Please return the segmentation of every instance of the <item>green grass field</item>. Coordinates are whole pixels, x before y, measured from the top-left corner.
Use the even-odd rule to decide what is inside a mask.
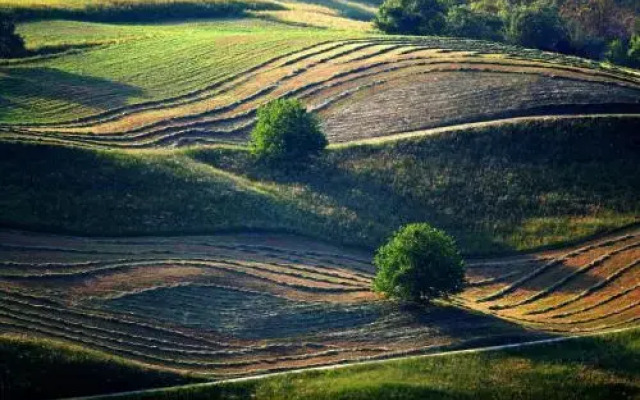
[[[184,384],[196,381],[198,379],[166,371],[162,371],[99,352],[57,341],[20,336],[0,335],[0,393],[3,399],[46,399],[105,393],[116,387],[122,390],[131,390]]]
[[[330,150],[325,159],[308,166],[305,171],[273,172],[254,165],[243,147],[198,147],[179,150],[132,151],[95,151],[44,145],[2,144],[0,184],[4,187],[0,220],[7,226],[94,235],[205,233],[214,231],[267,230],[286,231],[346,244],[373,248],[403,223],[427,220],[455,234],[466,253],[502,253],[562,244],[637,222],[640,172],[637,162],[639,148],[630,134],[638,130],[638,120],[615,119],[543,122],[474,130],[370,145],[338,146]]]
[[[117,399],[188,399],[192,400],[207,399],[367,399],[378,398],[401,399],[513,399],[569,399],[636,398],[640,393],[639,375],[640,341],[638,330],[598,337],[584,338],[556,344],[538,345],[526,348],[474,354],[456,355],[398,361],[327,371],[311,372],[216,386],[161,390],[145,395],[122,396]],[[178,385],[194,382],[193,378],[150,369],[100,353],[53,341],[4,336],[0,340],[0,352],[2,359],[3,398],[12,399],[26,398],[43,399],[59,396],[67,397],[108,391],[115,387],[123,391],[146,387]],[[52,373],[57,374],[56,380],[50,379]],[[58,385],[67,381],[70,385]]]
[[[212,387],[176,389],[157,392],[147,395],[122,396],[118,398],[135,400],[158,399],[174,400],[183,399],[300,399],[475,399],[603,399],[608,398],[633,399],[640,395],[640,338],[637,330],[595,338],[585,338],[562,343],[503,351],[387,362],[381,364],[351,367],[344,369],[288,375],[253,381],[226,384]]]
[[[0,11],[13,12],[29,52],[25,59],[0,59],[0,393],[2,399],[44,399],[141,389],[377,358],[638,325],[640,305],[638,273],[640,254],[640,71],[506,44],[455,38],[384,36],[370,24],[380,0],[0,0]],[[634,331],[516,350],[397,361],[196,388],[174,389],[129,398],[147,399],[565,399],[640,398],[640,336]],[[454,235],[468,262],[468,286],[462,294],[430,307],[413,308],[383,300],[371,292],[371,252],[401,225],[425,221]],[[246,143],[259,105],[279,97],[297,97],[318,116],[331,144],[323,155],[301,166],[270,168],[254,161]]]
[[[29,47],[35,50],[50,47],[72,49],[79,46],[85,50],[60,57],[39,56],[24,62],[0,65],[0,98],[4,106],[0,112],[0,123],[48,122],[63,119],[71,115],[76,119],[121,106],[179,96],[216,83],[265,61],[324,41],[359,35],[316,29],[303,29],[257,19],[246,19],[156,26],[112,25],[60,21],[27,23],[20,27]],[[85,48],[89,44],[98,46]]]

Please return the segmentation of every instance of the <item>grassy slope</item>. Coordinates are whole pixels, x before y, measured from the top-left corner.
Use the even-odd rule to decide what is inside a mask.
[[[51,21],[29,23],[20,26],[20,32],[26,37],[28,47],[35,49],[46,47],[74,47],[105,43],[110,44],[59,57],[38,57],[19,62],[7,61],[0,68],[0,123],[4,124],[53,121],[78,118],[125,105],[177,96],[208,86],[272,58],[328,40],[358,35],[344,32],[295,27],[253,19],[147,26],[94,24],[73,22]]]
[[[372,145],[337,147],[329,151],[327,157],[310,165],[306,171],[273,171],[253,164],[244,148],[226,147],[134,152],[81,150],[51,146],[4,144],[0,145],[0,186],[4,191],[0,204],[0,223],[11,226],[102,235],[198,233],[237,229],[282,229],[340,243],[374,247],[401,224],[413,221],[428,221],[455,234],[467,252],[481,253],[523,250],[566,242],[637,221],[640,214],[640,170],[637,162],[640,148],[633,133],[638,131],[638,120],[604,120],[541,122],[446,134]]]
[[[8,400],[29,399],[46,399],[122,391],[185,384],[197,379],[168,372],[158,371],[123,359],[79,347],[45,339],[24,338],[20,336],[0,335],[0,398]]]
[[[317,399],[348,400],[365,399],[532,399],[630,399],[640,397],[640,332],[636,330],[603,337],[585,338],[568,342],[505,351],[397,361],[330,371],[310,372],[297,375],[285,375],[262,380],[227,384],[217,387],[181,389],[174,389],[146,396],[141,395],[124,397],[131,400],[154,399],[178,400],[221,399]]]

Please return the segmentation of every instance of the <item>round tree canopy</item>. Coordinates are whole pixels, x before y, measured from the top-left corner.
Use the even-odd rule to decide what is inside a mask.
[[[377,274],[373,283],[374,290],[390,297],[406,300],[427,302],[432,299],[447,296],[461,291],[464,285],[464,263],[453,239],[443,231],[436,229],[425,223],[414,223],[406,226],[397,231],[388,242],[379,248],[374,259],[374,263],[377,268]]]

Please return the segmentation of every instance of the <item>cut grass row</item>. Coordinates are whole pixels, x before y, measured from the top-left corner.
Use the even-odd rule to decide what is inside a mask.
[[[36,59],[18,64],[9,64],[0,68],[1,89],[0,94],[5,104],[0,117],[4,123],[32,121],[43,122],[67,117],[80,118],[127,105],[183,95],[212,85],[240,71],[246,70],[272,58],[328,40],[345,38],[345,33],[307,29],[294,29],[276,24],[258,23],[249,20],[246,25],[242,23],[214,22],[151,26],[142,28],[138,26],[99,26],[95,36],[90,39],[95,42],[106,36],[117,43],[88,50],[81,53],[52,58]],[[35,35],[33,40],[59,44],[64,38],[41,36],[40,30],[49,30],[48,24],[62,24],[58,22],[38,22],[21,28],[30,44],[30,34]]]
[[[170,99],[203,89],[242,71],[247,70],[269,59],[325,41],[364,38],[380,40],[379,36],[362,33],[290,27],[286,25],[249,19],[242,20],[144,26],[129,25],[81,24],[83,34],[71,33],[80,27],[77,22],[47,21],[24,24],[20,29],[31,49],[99,44],[105,45],[57,57],[37,58],[17,63],[5,63],[0,69],[1,95],[4,105],[0,120],[4,124],[60,122],[88,117],[135,104]],[[556,56],[493,43],[445,38],[394,38],[427,48],[437,48],[493,54],[510,54],[512,58],[547,61],[555,64],[597,68],[597,64],[569,57]],[[378,52],[377,57],[389,56],[393,58],[398,52]]]
[[[533,62],[471,57],[463,55],[428,56],[405,59],[390,55],[384,55],[369,62],[333,62],[353,53],[370,52],[369,48],[394,46],[392,41],[368,40],[364,41],[346,41],[315,45],[293,57],[279,56],[246,71],[232,75],[217,83],[180,97],[117,108],[89,118],[79,119],[83,123],[47,129],[49,133],[88,143],[122,146],[127,142],[140,146],[156,135],[158,141],[188,134],[205,138],[219,131],[220,135],[232,137],[234,132],[249,129],[256,106],[273,97],[298,96],[310,103],[312,109],[324,109],[369,87],[376,85],[402,82],[404,78],[414,79],[439,80],[432,72],[446,71],[461,72],[460,78],[478,79],[482,83],[500,78],[500,84],[511,84],[508,76],[495,76],[479,72],[513,73],[521,75],[518,80],[536,79],[540,76],[563,77],[556,82],[550,79],[540,81],[540,95],[514,99],[520,108],[539,108],[549,102],[573,105],[571,94],[579,93],[579,88],[589,82],[588,93],[597,92],[596,104],[602,104],[605,95],[610,103],[623,102],[633,103],[637,81],[607,73],[570,67]],[[438,101],[439,91],[431,83],[430,90]],[[85,137],[86,132],[101,133],[100,137]],[[399,39],[398,43],[411,46],[411,41]],[[551,99],[546,99],[546,92],[554,92]],[[594,102],[580,98],[579,104]],[[478,72],[480,74],[461,73],[465,71]],[[365,116],[356,114],[357,121]],[[329,128],[329,136],[336,135]],[[553,88],[542,88],[552,83]]]

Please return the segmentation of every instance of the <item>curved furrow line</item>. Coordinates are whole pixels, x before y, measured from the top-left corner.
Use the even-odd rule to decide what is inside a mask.
[[[111,270],[115,270],[134,263],[148,263],[152,265],[161,264],[171,264],[174,260],[158,259],[151,259],[123,259],[103,261],[93,261],[73,263],[42,263],[38,264],[7,262],[0,262],[0,268],[19,268],[24,269],[28,268],[43,269],[74,269],[70,271],[42,271],[31,273],[20,272],[12,273],[4,273],[0,272],[0,278],[41,278],[74,276],[86,274],[91,274]],[[295,265],[286,263],[277,263],[253,261],[252,262],[242,261],[232,261],[227,259],[207,258],[190,258],[186,259],[176,259],[185,262],[192,260],[198,262],[203,262],[220,263],[252,267],[256,263],[290,269],[305,272],[309,272],[328,277],[332,277],[350,281],[354,283],[370,284],[371,280],[371,276],[366,276],[356,273],[350,273],[346,270],[342,271],[332,267]]]
[[[488,278],[472,281],[468,281],[467,284],[468,287],[478,287],[487,285],[501,282],[522,274],[526,272],[523,270],[516,270],[507,273],[490,278]]]
[[[128,141],[135,141],[147,136],[161,136],[179,128],[179,131],[171,135],[164,138],[158,138],[152,141],[134,144],[128,144],[129,147],[149,147],[154,145],[158,145],[157,141],[169,141],[179,135],[183,136],[187,133],[217,134],[203,129],[186,133],[184,127],[195,127],[205,125],[209,125],[217,121],[229,121],[230,118],[250,118],[251,122],[256,109],[251,109],[238,115],[210,121],[191,122],[174,127],[168,127],[163,129],[145,133],[141,133],[133,136],[124,136],[128,134],[124,132],[114,136],[94,135],[96,138],[88,138],[87,135],[70,135],[66,133],[60,133],[67,138],[76,138],[80,141],[97,145],[108,145],[107,141],[112,141],[111,145],[116,147]],[[344,71],[328,78],[326,81],[315,82],[285,93],[285,95],[294,95],[314,88],[321,90],[323,84],[341,76],[347,76],[355,71],[362,70],[362,66],[349,71]],[[184,121],[195,118],[202,118],[202,115],[214,114],[233,109],[236,105],[227,105],[215,110],[211,110],[204,113],[180,117],[178,121]],[[398,66],[389,69],[407,68],[411,67],[429,65],[434,65],[445,62],[441,60],[437,61],[432,60],[425,62],[424,59],[417,59],[418,63],[402,66]],[[216,132],[220,135],[230,135],[249,128],[253,122],[247,124],[235,129]],[[366,69],[385,64],[404,62],[408,60],[393,60],[373,64],[363,67]],[[262,88],[262,92],[250,96],[251,99],[258,98],[267,91],[273,91],[272,87]],[[232,104],[243,104],[251,100],[241,99]],[[135,130],[146,129],[150,129],[147,127],[142,127]],[[469,62],[469,64],[478,64],[478,62]],[[161,124],[166,124],[166,121],[162,121]],[[516,65],[522,67],[521,63]]]
[[[267,264],[304,271],[314,272],[320,270],[322,275],[345,279],[366,284],[370,284],[374,276],[361,274],[347,270],[338,270],[332,267],[328,267],[320,265],[300,266],[299,264],[279,263],[264,263]]]
[[[219,350],[214,348],[193,349],[178,347],[167,347],[163,345],[152,345],[136,341],[136,337],[125,333],[103,329],[95,326],[86,325],[81,322],[73,321],[27,310],[12,307],[0,304],[0,315],[52,329],[63,330],[107,343],[111,343],[124,348],[133,348],[170,355],[175,354],[186,357],[192,357],[197,356],[216,357],[220,359],[247,356],[247,355],[256,357],[264,354],[277,353],[285,350],[294,352],[302,350],[309,350],[328,349],[321,352],[340,350],[334,345],[295,343],[258,345],[258,346],[249,345],[237,348]],[[380,351],[385,350],[378,347],[366,347],[371,351]],[[168,342],[167,344],[178,345],[181,344]],[[100,333],[91,333],[87,331],[96,332]],[[113,336],[121,336],[119,338]]]
[[[481,303],[496,300],[515,290],[530,280],[542,274],[548,270],[570,259],[592,250],[613,245],[621,242],[640,237],[640,234],[627,234],[616,238],[588,245],[575,250],[561,256],[553,259],[544,264],[530,273],[507,286],[491,294],[475,300],[477,303]]]
[[[637,312],[638,302],[634,302],[632,307],[625,306],[621,309],[608,312],[601,317],[594,318],[593,321],[576,322],[570,321],[543,321],[517,317],[510,317],[509,320],[529,325],[539,326],[542,329],[549,332],[567,332],[565,331],[582,332],[599,331],[616,328],[617,327],[634,323],[640,319],[640,313]],[[630,314],[629,318],[617,321],[604,323],[596,326],[579,326],[592,322],[605,320],[621,316],[626,314]]]
[[[311,353],[293,355],[275,356],[271,358],[249,359],[244,359],[233,361],[205,361],[194,359],[168,357],[120,346],[130,344],[116,341],[108,337],[102,337],[65,326],[58,326],[46,323],[39,319],[35,320],[27,317],[11,315],[0,308],[0,316],[19,322],[15,324],[24,328],[58,336],[68,340],[81,342],[91,346],[96,346],[107,349],[111,352],[124,353],[135,358],[140,358],[164,365],[181,366],[186,366],[205,369],[239,367],[243,367],[258,364],[275,364],[290,361],[306,360],[349,352],[368,352],[385,351],[378,349],[365,347],[343,348],[330,349]]]
[[[102,113],[87,117],[77,119],[73,121],[63,122],[32,124],[27,125],[31,127],[81,127],[115,120],[136,112],[154,110],[188,104],[191,100],[196,101],[202,100],[199,96],[215,90],[226,84],[242,78],[248,75],[251,76],[257,71],[277,62],[299,53],[311,50],[335,42],[334,40],[327,40],[307,47],[299,50],[295,50],[276,57],[232,75],[208,86],[179,96],[127,106],[109,110]],[[345,44],[341,41],[337,48]],[[319,53],[321,53],[326,50],[320,50]],[[302,61],[305,56],[301,56]]]
[[[566,321],[553,321],[553,324],[564,325],[572,325],[592,322],[602,320],[610,317],[619,315],[625,312],[634,308],[640,307],[640,300],[638,300],[618,309],[599,315],[585,318]],[[638,314],[640,315],[640,311]]]
[[[181,345],[196,348],[203,346],[184,343],[184,340],[191,340],[197,343],[206,343],[204,344],[225,347],[239,347],[227,343],[215,341],[201,336],[166,327],[135,320],[127,319],[112,315],[95,314],[95,310],[88,311],[84,310],[79,311],[66,308],[48,298],[44,298],[32,295],[26,294],[0,289],[0,296],[4,295],[4,298],[10,298],[16,301],[21,301],[27,306],[47,309],[57,312],[65,313],[77,316],[79,318],[89,318],[98,319],[105,322],[130,326],[136,329],[147,329],[182,338]],[[32,304],[33,301],[46,304]],[[17,300],[16,297],[17,297],[23,300]]]
[[[15,309],[12,311],[30,315],[64,324],[76,326],[86,329],[104,333],[113,336],[120,336],[128,343],[132,343],[136,340],[150,342],[155,344],[138,343],[137,346],[152,349],[169,348],[168,345],[179,346],[175,350],[187,354],[213,354],[226,355],[243,354],[249,351],[265,352],[287,350],[333,348],[333,345],[299,341],[293,342],[270,342],[266,344],[251,344],[235,345],[225,342],[209,342],[207,346],[188,344],[175,339],[171,340],[163,339],[150,335],[139,335],[125,331],[119,331],[93,325],[99,321],[87,322],[96,319],[95,316],[67,309],[62,309],[51,307],[34,305],[13,299],[4,299],[4,300],[26,308]],[[277,296],[260,292],[254,292],[262,295]],[[222,287],[219,285],[196,285],[203,286]],[[0,308],[7,306],[0,304]],[[237,291],[237,288],[230,288]],[[73,322],[70,318],[75,319]]]
[[[108,263],[103,266],[85,270],[75,271],[49,272],[17,275],[13,274],[0,274],[0,278],[9,279],[43,279],[77,277],[93,275],[125,269],[152,266],[154,267],[180,265],[178,266],[192,266],[202,268],[212,268],[217,269],[230,270],[252,274],[249,270],[254,270],[264,272],[271,274],[277,274],[291,277],[307,281],[343,286],[355,288],[363,288],[368,287],[368,282],[363,282],[344,277],[339,280],[335,280],[331,276],[319,271],[312,272],[311,275],[288,271],[282,268],[269,268],[267,264],[259,265],[226,260],[206,259],[155,259],[135,261],[120,263]]]
[[[324,81],[316,82],[293,90],[282,95],[285,96],[295,96],[298,92],[307,90],[334,79],[361,71],[376,67],[409,61],[418,63],[411,66],[434,65],[445,63],[449,63],[454,60],[426,60],[423,58],[406,58],[383,61],[367,65],[357,67],[348,71],[344,71],[333,76]],[[94,135],[111,139],[115,136],[122,136],[138,132],[148,131],[161,125],[177,121],[178,122],[196,118],[200,118],[229,110],[239,105],[244,104],[254,98],[259,97],[258,92],[248,98],[238,100],[231,105],[220,106],[218,109],[214,109],[197,114],[190,115],[162,121],[132,130],[119,132],[109,136],[103,135]],[[495,66],[527,67],[520,62],[517,64],[501,63],[473,60],[469,60],[465,63],[472,64],[489,64]],[[593,71],[585,71],[575,68],[564,68],[572,72],[589,76],[594,74]],[[297,75],[300,71],[289,75],[282,79],[285,80]],[[272,91],[273,87],[262,88],[263,91]],[[532,67],[538,66],[534,63],[529,61],[529,66]],[[282,82],[277,82],[270,86],[278,86]],[[610,84],[621,84],[617,80]],[[57,132],[59,134],[68,135],[68,133],[62,132]],[[74,135],[86,138],[86,135]],[[635,88],[640,83],[634,82]],[[49,132],[48,133],[55,134],[56,132]],[[554,69],[563,69],[559,67]]]
[[[617,279],[629,271],[640,265],[640,260],[636,260],[623,267],[607,277],[603,280],[591,286],[575,296],[563,301],[541,309],[538,309],[525,312],[524,315],[537,315],[546,313],[560,309],[576,302],[600,290],[613,283]]]
[[[640,283],[630,287],[622,290],[617,293],[613,294],[606,298],[594,304],[571,311],[552,315],[548,318],[553,319],[559,319],[569,317],[575,315],[581,314],[592,310],[599,307],[607,304],[621,297],[623,297],[632,293],[640,288]]]
[[[466,262],[465,267],[468,269],[493,268],[509,268],[515,265],[530,264],[538,264],[543,261],[548,261],[550,258],[544,258],[528,258],[512,260],[499,260],[501,261],[494,260]]]
[[[446,348],[446,346],[440,345],[429,345],[425,346],[390,352],[378,355],[373,355],[349,358],[343,358],[339,359],[306,364],[302,368],[315,368],[336,365],[372,361],[406,357],[428,353],[428,352]],[[231,379],[241,377],[270,374],[295,370],[302,366],[284,366],[282,367],[252,369],[247,371],[231,372],[217,372],[214,374],[204,374],[195,373],[202,376],[211,376],[217,379]]]
[[[407,46],[406,44],[399,44],[389,45],[385,44],[387,47],[384,48],[371,53],[365,54],[351,58],[342,62],[343,63],[348,63],[366,60],[372,58],[387,54],[394,51]]]
[[[371,266],[370,260],[350,256],[343,254],[314,251],[302,251],[279,247],[246,244],[228,245],[197,240],[182,242],[190,245],[207,247],[222,251],[230,251],[244,253],[252,255],[260,255],[285,261],[305,263],[307,258],[338,266],[346,265],[341,262],[337,262],[333,259],[342,260],[355,269],[355,266],[348,263],[358,263],[364,266]],[[184,255],[184,252],[167,249],[153,249],[141,251],[132,251],[120,250],[116,251],[106,250],[85,249],[74,247],[40,246],[32,245],[16,245],[5,243],[0,243],[0,249],[4,248],[14,251],[56,251],[81,254],[138,256],[152,254],[162,255],[169,254]],[[97,240],[96,245],[115,245],[132,246],[136,245],[153,246],[171,246],[175,241],[158,239],[151,242],[144,242],[113,240]],[[129,259],[108,260],[110,262],[120,262],[133,261]],[[361,275],[368,278],[371,273],[366,268],[364,271],[370,273]],[[302,258],[292,260],[291,256]],[[228,256],[223,252],[221,256]]]
[[[145,349],[151,351],[167,352],[170,351],[175,353],[188,355],[213,354],[219,353],[211,348],[197,349],[199,350],[177,347],[165,347],[162,345],[144,343],[138,340],[147,340],[142,336],[136,337],[123,332],[105,329],[96,326],[88,325],[84,323],[56,317],[51,314],[45,314],[19,308],[12,307],[5,304],[0,304],[0,314],[6,317],[20,320],[54,329],[63,329],[66,331],[106,342],[128,347]],[[173,343],[169,342],[165,344],[171,344],[180,346],[180,343]]]
[[[12,303],[22,308],[14,309],[14,312],[24,313],[30,315],[36,315],[42,318],[56,321],[60,323],[78,326],[86,329],[101,332],[113,336],[119,336],[128,341],[137,340],[143,342],[148,342],[151,344],[145,344],[141,343],[140,346],[155,348],[161,346],[172,345],[180,347],[187,351],[204,351],[216,348],[235,348],[226,343],[209,343],[207,346],[184,343],[175,339],[172,340],[164,339],[150,335],[139,335],[132,332],[121,330],[110,329],[96,325],[100,321],[93,315],[87,314],[66,309],[58,308],[47,306],[35,305],[14,299],[3,298],[3,304],[0,304],[0,308],[7,307],[6,303]],[[60,315],[59,319],[54,315]],[[75,318],[76,322],[70,320]]]
[[[47,123],[32,125],[20,125],[26,128],[48,127],[57,128],[74,128],[89,127],[104,123],[111,122],[139,112],[165,109],[174,107],[187,105],[207,100],[229,92],[238,86],[245,83],[262,72],[269,72],[287,66],[291,66],[298,62],[347,46],[360,43],[360,40],[345,40],[341,41],[328,41],[315,45],[310,46],[307,50],[331,43],[337,44],[315,52],[301,55],[291,62],[287,62],[267,68],[271,64],[302,51],[295,51],[265,62],[241,72],[232,75],[208,87],[174,98],[160,100],[133,106],[126,106],[120,109],[108,111],[104,117],[98,118],[98,116],[87,117],[84,122],[58,123]],[[358,46],[354,49],[348,49],[334,55],[330,55],[318,61],[313,61],[307,66],[301,66],[302,71],[317,65],[376,44],[372,42]],[[295,74],[282,78],[285,80],[295,76]],[[277,87],[278,82],[274,83]]]
[[[584,266],[578,269],[546,288],[522,300],[509,304],[504,304],[494,305],[489,308],[492,310],[500,310],[511,309],[534,302],[550,294],[570,281],[578,276],[587,272],[596,267],[601,265],[615,255],[640,247],[640,241],[614,250],[603,255],[593,260]]]

